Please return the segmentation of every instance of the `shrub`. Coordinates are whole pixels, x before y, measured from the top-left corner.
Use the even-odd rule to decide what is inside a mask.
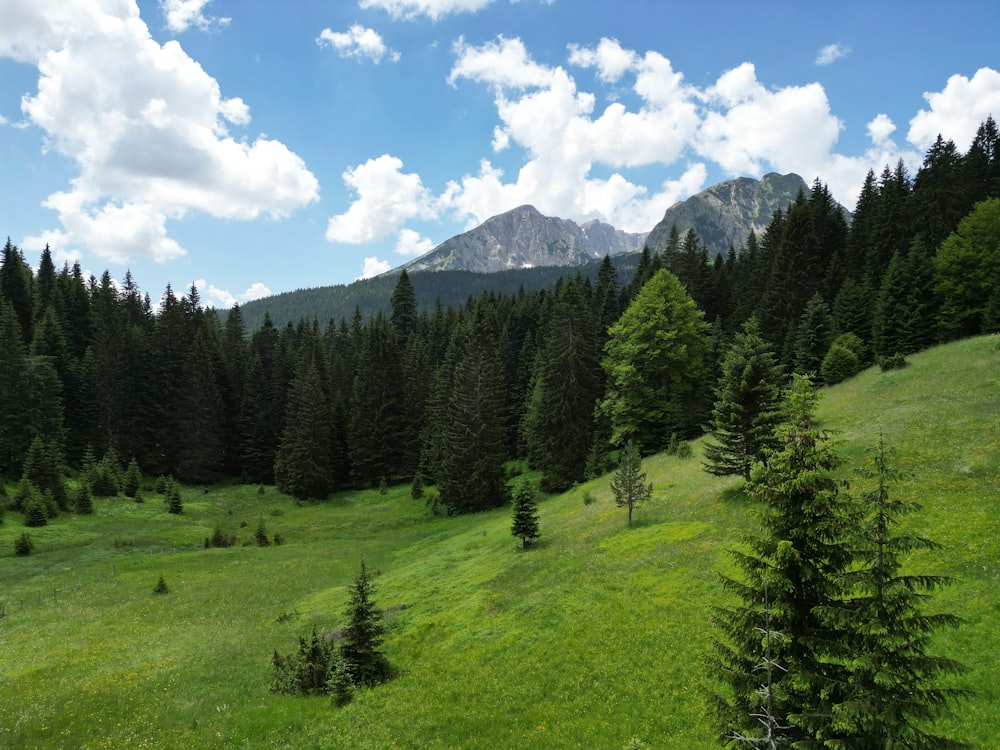
[[[586,506],[594,503],[597,499],[588,491],[583,492],[583,504]]]
[[[155,484],[154,489],[157,494],[165,494],[169,484],[167,477],[163,475],[159,475],[156,480]]]
[[[881,371],[885,372],[890,370],[901,369],[907,366],[908,363],[904,355],[900,353],[894,353],[896,354],[880,358],[878,362]]]
[[[211,537],[205,539],[205,548],[227,548],[235,545],[237,536],[226,534],[218,524],[215,528]]]
[[[861,368],[861,360],[854,351],[835,342],[830,348],[823,360],[821,367],[821,374],[824,382],[829,385],[837,384],[857,374]]]
[[[27,532],[23,532],[15,539],[14,544],[15,554],[18,556],[27,556],[31,554],[34,548],[34,545],[29,534]]]
[[[283,536],[277,531],[273,536],[273,543],[277,546],[282,545],[284,542]]]
[[[153,593],[159,595],[168,593],[169,589],[162,574],[160,574],[159,579],[156,585],[153,590]]]
[[[677,445],[676,452],[677,458],[686,459],[692,457],[693,453],[693,450],[689,442],[681,442]]]
[[[420,472],[417,472],[413,480],[411,488],[411,497],[414,499],[422,499],[424,492],[424,484]]]
[[[310,637],[306,638],[300,636],[297,650],[287,655],[281,655],[275,649],[272,659],[273,674],[271,691],[277,693],[314,695],[326,692],[334,653],[334,644],[332,640],[320,634],[314,624]]]

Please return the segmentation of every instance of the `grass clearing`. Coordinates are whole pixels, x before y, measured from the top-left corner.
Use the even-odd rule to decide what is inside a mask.
[[[715,576],[730,565],[725,551],[748,525],[750,505],[737,480],[713,477],[700,470],[701,444],[694,443],[694,457],[657,456],[643,462],[655,499],[636,509],[632,529],[625,528],[625,510],[615,507],[607,477],[539,501],[541,539],[527,552],[510,533],[510,508],[459,518],[433,518],[405,487],[336,495],[325,503],[302,506],[268,488],[229,486],[184,489],[184,514],[168,514],[160,496],[147,492],[145,504],[96,498],[94,516],[61,519],[31,531],[35,553],[15,558],[12,541],[23,531],[18,514],[7,513],[0,534],[0,748],[620,748],[633,736],[655,747],[716,748],[699,693],[712,632],[709,607],[721,597]],[[909,368],[883,373],[874,368],[824,393],[818,416],[837,436],[849,466],[857,465],[881,428],[910,477],[896,489],[924,506],[906,523],[944,545],[943,552],[913,556],[913,569],[957,578],[930,606],[965,617],[963,628],[942,634],[937,650],[970,666],[955,683],[978,692],[942,730],[979,748],[1000,749],[1000,662],[1000,336],[971,339],[912,356]],[[271,652],[290,650],[299,634],[338,625],[362,555],[375,575],[376,602],[391,615],[386,649],[399,677],[337,710],[322,698],[293,698],[269,693]],[[217,526],[238,538],[236,547],[205,550],[204,541]],[[251,540],[260,519],[286,542],[261,549]],[[161,573],[171,591],[152,594]]]

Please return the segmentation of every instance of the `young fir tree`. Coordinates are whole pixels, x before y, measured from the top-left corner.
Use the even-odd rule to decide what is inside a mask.
[[[650,500],[652,496],[652,483],[646,484],[646,473],[641,467],[641,456],[637,448],[629,440],[622,449],[618,468],[611,479],[611,487],[617,507],[627,507],[627,525],[630,527],[634,508]]]
[[[768,344],[762,339],[756,318],[751,318],[736,336],[733,345],[723,360],[720,381],[715,392],[716,400],[713,412],[711,440],[705,447],[705,470],[716,476],[738,475],[749,481],[751,464],[763,459],[765,450],[778,447],[774,431],[784,418],[782,384],[783,372]]]
[[[514,537],[521,539],[522,543],[522,549],[526,549],[539,538],[539,519],[535,494],[527,481],[520,481],[513,495],[513,514],[511,532]]]
[[[372,599],[374,588],[366,566],[363,560],[359,575],[351,589],[350,600],[345,613],[348,623],[343,629],[339,652],[355,685],[370,687],[387,680],[392,672],[389,663],[381,649],[385,633],[385,623],[383,614]]]
[[[963,671],[962,664],[927,652],[938,631],[959,625],[958,618],[947,613],[925,614],[922,610],[929,594],[951,581],[940,576],[902,573],[903,564],[916,551],[940,548],[927,538],[899,531],[900,517],[920,509],[916,503],[898,497],[890,488],[903,477],[892,463],[893,451],[887,448],[881,435],[871,452],[869,462],[859,473],[873,485],[861,495],[861,518],[857,528],[862,560],[845,575],[845,587],[852,595],[819,611],[822,617],[832,622],[834,629],[849,633],[849,637],[835,644],[831,657],[846,667],[848,690],[832,708],[834,720],[825,738],[827,747],[932,750],[967,747],[961,743],[933,734],[930,726],[967,693],[940,685],[938,678]]]
[[[75,505],[77,513],[81,514],[88,515],[93,513],[93,500],[88,482],[82,482],[79,486],[75,494]]]
[[[783,636],[771,644],[769,658],[784,668],[774,678],[770,710],[775,721],[786,730],[790,743],[801,742],[805,748],[811,740],[824,735],[832,721],[832,706],[842,701],[847,678],[845,667],[829,659],[829,644],[843,642],[848,636],[817,613],[840,600],[844,593],[844,575],[856,558],[851,532],[855,520],[841,481],[832,474],[841,461],[829,444],[829,435],[813,423],[817,396],[808,377],[796,376],[788,396],[789,421],[778,428],[779,448],[768,452],[764,462],[753,466],[748,491],[757,504],[760,532],[747,535],[741,548],[732,550],[740,577],[723,577],[723,586],[738,599],[733,606],[718,609],[715,618],[725,637],[715,643],[716,655],[711,671],[724,689],[716,697],[715,710],[722,736],[759,737],[761,704],[759,664],[763,656],[759,614],[766,609],[770,614],[769,627]]]
[[[122,493],[127,497],[134,499],[139,491],[142,477],[140,468],[134,456],[130,461],[122,478]]]
[[[170,479],[165,491],[165,499],[167,504],[167,508],[169,513],[178,515],[183,513],[183,503],[180,490],[180,485]]]

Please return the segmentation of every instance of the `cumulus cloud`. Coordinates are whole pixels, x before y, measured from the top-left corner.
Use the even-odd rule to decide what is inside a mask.
[[[192,27],[205,30],[214,25],[224,26],[229,24],[232,19],[206,16],[204,10],[213,0],[160,0],[160,5],[169,29],[175,33],[181,33]]]
[[[346,212],[330,218],[325,237],[330,242],[357,243],[371,242],[393,234],[408,220],[415,218],[435,219],[436,213],[430,191],[422,185],[419,175],[403,173],[401,160],[388,154],[383,155],[343,172],[343,180],[358,196]]]
[[[223,98],[218,83],[173,40],[161,45],[153,40],[134,3],[96,3],[61,0],[9,0],[5,4],[5,33],[0,41],[0,54],[38,67],[38,92],[21,100],[26,119],[46,132],[46,146],[75,163],[77,173],[67,189],[50,195],[44,204],[58,214],[61,228],[44,232],[24,243],[29,248],[46,238],[87,249],[100,258],[118,262],[143,257],[166,262],[186,251],[167,234],[167,221],[181,219],[191,210],[218,217],[247,220],[261,216],[282,217],[318,198],[318,182],[302,160],[281,142],[261,137],[251,141],[233,136],[229,129],[250,123],[250,108],[239,97]]]
[[[971,79],[962,75],[954,75],[949,78],[945,87],[941,92],[926,92],[923,96],[930,108],[920,110],[911,121],[907,139],[919,148],[925,151],[931,147],[939,134],[945,139],[954,141],[957,147],[964,151],[972,141],[979,126],[991,113],[996,117],[1000,112],[1000,73],[990,68],[980,68]]]
[[[576,45],[570,45],[569,64],[586,68],[596,68],[600,79],[607,82],[617,82],[625,73],[634,68],[637,62],[637,56],[634,51],[623,49],[617,39],[602,38],[596,48],[587,48]]]
[[[388,56],[391,61],[396,62],[400,59],[400,53],[388,48],[379,34],[373,29],[364,27],[359,24],[352,24],[346,32],[335,32],[328,28],[323,29],[316,42],[321,46],[327,45],[332,48],[342,57],[367,58],[376,63],[381,62],[382,58]]]
[[[374,256],[365,258],[362,267],[362,274],[357,280],[371,278],[392,270],[392,265],[387,261],[381,260]]]
[[[395,19],[410,20],[424,15],[434,21],[451,14],[476,12],[490,5],[494,0],[360,0],[359,4],[362,9],[382,9]]]
[[[819,52],[814,63],[819,66],[826,66],[831,64],[837,60],[844,57],[850,53],[850,48],[834,43],[823,47]]]
[[[411,229],[405,228],[399,232],[395,249],[395,253],[406,256],[417,256],[422,255],[432,250],[435,245],[430,239],[422,237],[419,233]]]
[[[837,140],[844,123],[832,114],[824,89],[816,83],[773,90],[766,89],[757,79],[754,65],[745,63],[725,73],[705,93],[705,99],[711,109],[704,117],[695,140],[695,148],[700,154],[717,162],[730,174],[760,174],[765,165],[784,171],[804,171],[807,180],[819,173]]]
[[[256,282],[243,294],[235,295],[212,284],[207,283],[205,279],[199,279],[193,282],[203,300],[207,305],[218,308],[231,308],[238,303],[264,298],[271,295],[271,291],[262,282]]]

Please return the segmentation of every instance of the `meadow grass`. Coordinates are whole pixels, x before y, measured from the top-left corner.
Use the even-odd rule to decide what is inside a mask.
[[[168,514],[160,496],[147,492],[145,503],[97,498],[94,516],[65,517],[32,532],[34,555],[15,558],[12,540],[23,531],[18,513],[7,513],[0,534],[0,748],[620,748],[634,736],[656,749],[717,747],[704,707],[705,662],[712,640],[711,607],[723,601],[716,577],[731,568],[727,551],[753,523],[752,508],[737,479],[713,477],[700,469],[701,443],[689,459],[660,455],[644,461],[655,500],[637,508],[632,529],[614,503],[606,476],[540,502],[541,539],[526,552],[510,533],[510,509],[456,518],[436,518],[404,488],[337,494],[324,503],[300,506],[271,488],[236,486],[184,490],[184,514]],[[836,434],[847,477],[882,431],[909,477],[893,490],[923,505],[905,524],[945,545],[941,551],[913,556],[911,570],[953,576],[957,581],[928,602],[928,610],[959,614],[966,624],[939,637],[934,648],[970,667],[951,683],[977,693],[938,729],[977,748],[1000,748],[1000,663],[1000,353],[996,336],[963,341],[912,356],[909,368],[883,373],[874,368],[824,393],[818,416]],[[361,558],[375,574],[376,602],[390,614],[386,650],[398,676],[338,710],[325,698],[295,698],[269,693],[272,651],[290,652],[298,636],[339,625]],[[251,541],[260,518],[285,544],[260,548]],[[238,538],[231,548],[203,549],[216,525]],[[161,574],[170,593],[152,593]]]

